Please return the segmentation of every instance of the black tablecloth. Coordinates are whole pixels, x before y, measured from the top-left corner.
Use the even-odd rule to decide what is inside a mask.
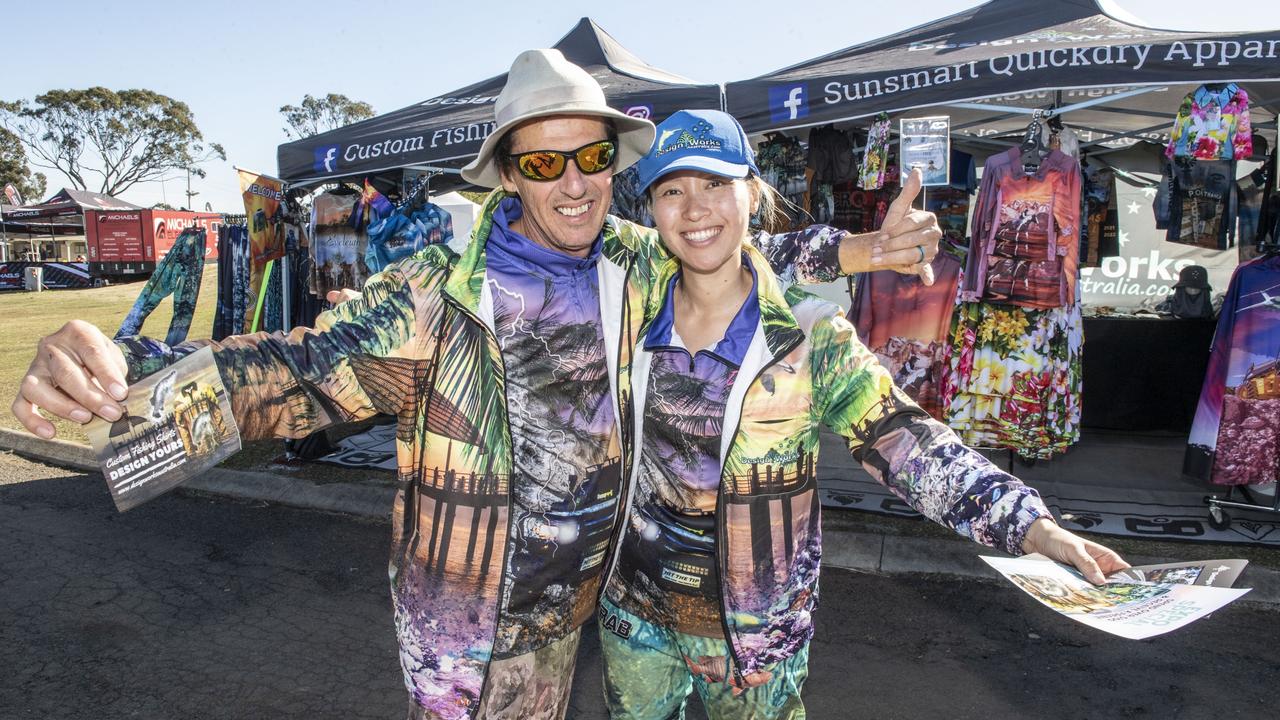
[[[1084,324],[1082,426],[1099,429],[1189,431],[1206,369],[1216,320],[1199,320],[1085,317]]]

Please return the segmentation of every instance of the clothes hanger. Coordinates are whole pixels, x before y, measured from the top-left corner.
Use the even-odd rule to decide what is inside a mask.
[[[1024,173],[1031,174],[1037,172],[1044,157],[1048,154],[1047,149],[1042,143],[1042,129],[1041,118],[1043,114],[1043,110],[1037,109],[1033,112],[1032,121],[1029,123],[1019,146],[1020,160]]]

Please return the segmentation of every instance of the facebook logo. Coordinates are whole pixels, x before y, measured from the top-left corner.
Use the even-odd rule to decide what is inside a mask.
[[[775,122],[783,122],[804,117],[810,113],[807,104],[807,87],[803,84],[769,88],[769,105],[771,113],[771,120]]]
[[[315,172],[332,173],[337,169],[338,163],[338,157],[340,149],[338,145],[331,145],[315,149],[314,154],[315,161],[314,168]]]

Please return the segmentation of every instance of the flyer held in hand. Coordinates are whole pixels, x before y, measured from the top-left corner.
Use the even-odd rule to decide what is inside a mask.
[[[122,512],[161,495],[240,450],[241,442],[225,389],[213,360],[212,349],[204,348],[131,386],[122,417],[112,423],[97,417],[85,428],[117,509]]]

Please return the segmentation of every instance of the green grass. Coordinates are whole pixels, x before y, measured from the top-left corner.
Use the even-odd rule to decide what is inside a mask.
[[[34,357],[37,341],[73,319],[85,320],[100,328],[110,337],[116,333],[145,284],[139,281],[83,290],[52,290],[36,293],[17,291],[0,292],[0,380],[0,426],[16,429],[22,428],[10,411],[10,405],[16,396],[21,380]],[[207,264],[204,270],[196,313],[191,326],[190,338],[208,338],[211,334],[216,301],[216,264]],[[165,300],[147,319],[142,332],[148,336],[164,338],[172,315],[172,297]],[[58,438],[76,442],[88,442],[80,424],[54,419]]]
[[[53,290],[37,293],[10,291],[0,293],[0,397],[0,427],[22,429],[9,409],[34,354],[38,339],[54,332],[69,320],[80,319],[92,323],[109,336],[116,332],[144,287],[143,281],[82,290]],[[285,475],[301,475],[324,482],[367,481],[394,483],[394,473],[313,463],[299,467],[275,465],[272,461],[284,452],[280,440],[245,442],[242,451],[224,462],[223,466],[240,470],[263,470]],[[207,264],[204,270],[197,307],[189,335],[193,338],[210,338],[216,304],[216,264]],[[172,315],[172,297],[164,300],[148,318],[143,328],[143,335],[164,338]],[[80,424],[53,418],[58,438],[74,442],[88,443]],[[365,422],[328,430],[333,441],[369,427]]]

